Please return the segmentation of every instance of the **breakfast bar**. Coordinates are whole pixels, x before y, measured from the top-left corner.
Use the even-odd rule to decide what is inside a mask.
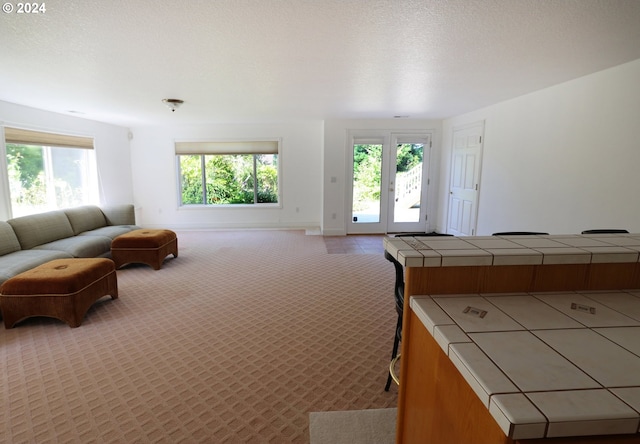
[[[597,443],[640,443],[640,290],[640,238],[639,234],[600,235],[553,235],[489,237],[429,237],[425,236],[385,238],[385,250],[403,266],[405,271],[405,306],[403,324],[397,432],[397,443],[471,442],[476,443],[539,443],[574,442]]]

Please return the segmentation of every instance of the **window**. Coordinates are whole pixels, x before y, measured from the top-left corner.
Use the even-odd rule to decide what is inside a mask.
[[[176,142],[176,151],[179,185],[180,205],[254,205],[277,204],[279,200],[279,172],[278,159],[279,143],[275,141],[253,141],[235,142]]]
[[[12,217],[16,217],[46,211],[94,203],[98,201],[97,172],[93,147],[93,139],[89,138],[32,131],[6,127],[5,136],[8,178]]]

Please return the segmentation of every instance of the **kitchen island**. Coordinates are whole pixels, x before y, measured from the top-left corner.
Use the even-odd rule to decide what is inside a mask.
[[[435,297],[461,300],[465,297],[475,297],[478,302],[488,300],[479,294],[501,297],[509,293],[522,293],[546,305],[539,298],[541,292],[549,293],[551,299],[563,300],[562,292],[570,292],[578,309],[589,311],[592,303],[583,303],[588,296],[579,292],[608,294],[612,290],[640,288],[640,271],[638,259],[640,248],[640,235],[587,235],[442,238],[424,237],[385,239],[385,250],[405,266],[405,302],[397,432],[397,443],[434,442],[512,443],[517,442],[640,442],[640,438],[632,432],[635,411],[626,400],[627,409],[618,417],[576,422],[574,414],[546,417],[531,400],[548,389],[534,385],[529,394],[527,385],[520,386],[508,376],[503,377],[514,386],[501,386],[495,391],[481,389],[468,383],[454,362],[462,361],[460,348],[478,347],[473,353],[480,357],[489,355],[471,337],[479,334],[451,324],[445,325],[444,332],[457,328],[454,341],[464,340],[454,347],[454,359],[450,359],[448,341],[446,353],[427,326],[412,309],[412,295],[433,295],[420,300],[435,302]],[[594,386],[564,387],[555,392],[567,394],[571,389],[583,397],[590,393],[599,400],[590,402],[604,406],[599,396],[620,398],[595,379]],[[517,350],[527,349],[523,345],[544,341],[517,322],[524,330],[508,330],[506,344],[518,344]],[[491,312],[467,303],[465,317]],[[499,341],[499,336],[477,336],[486,348]],[[580,328],[566,330],[589,330],[588,335],[601,334],[582,324]],[[609,428],[612,422],[626,424],[622,429]],[[497,420],[494,413],[503,411],[503,419]],[[539,361],[527,361],[534,370]],[[591,428],[595,423],[607,425],[602,428]],[[504,407],[516,403],[515,411]],[[628,297],[637,298],[636,292],[627,293]],[[577,398],[577,405],[586,404],[584,400]],[[615,434],[603,438],[598,436],[609,434],[613,429]],[[500,313],[499,309],[491,307],[492,313]],[[457,299],[442,295],[460,295]],[[568,438],[582,435],[590,437]]]

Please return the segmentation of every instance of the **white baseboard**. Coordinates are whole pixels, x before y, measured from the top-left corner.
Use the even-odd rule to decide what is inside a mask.
[[[346,230],[342,229],[326,229],[321,232],[325,236],[346,236]]]
[[[144,228],[153,229],[168,229],[178,231],[208,231],[243,230],[300,230],[304,231],[308,234],[321,234],[319,226],[307,225],[299,225],[255,224],[239,224],[235,223],[231,224],[202,223],[184,224],[171,224],[146,223],[138,225]]]

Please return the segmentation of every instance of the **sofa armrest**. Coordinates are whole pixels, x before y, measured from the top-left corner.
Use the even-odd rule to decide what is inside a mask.
[[[108,225],[135,225],[135,212],[133,204],[119,204],[121,205],[116,205],[104,207],[100,207],[105,216]]]
[[[21,250],[21,246],[18,239],[15,234],[11,225],[4,221],[0,221],[0,256],[1,256],[17,251]]]

